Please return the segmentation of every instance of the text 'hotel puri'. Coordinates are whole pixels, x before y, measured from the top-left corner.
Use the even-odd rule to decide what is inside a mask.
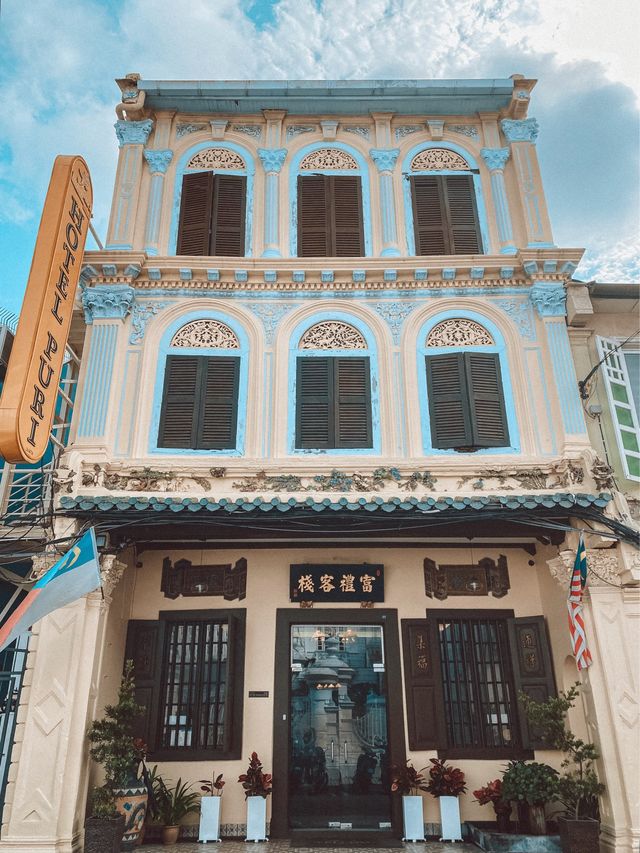
[[[69,443],[56,472],[55,529],[63,537],[93,525],[101,538],[106,588],[44,618],[33,631],[5,800],[0,850],[79,851],[88,786],[96,774],[87,758],[86,728],[116,694],[125,659],[132,659],[150,762],[174,779],[198,781],[215,769],[233,783],[254,749],[275,778],[269,815],[272,838],[312,831],[402,833],[400,808],[388,790],[388,765],[445,756],[465,771],[470,792],[460,798],[462,821],[489,819],[470,794],[515,758],[535,758],[559,767],[560,754],[544,747],[528,727],[517,693],[543,698],[582,679],[584,687],[573,725],[600,748],[602,850],[631,852],[638,838],[638,677],[632,627],[640,612],[640,561],[626,532],[634,525],[625,495],[638,488],[640,455],[629,440],[609,442],[617,478],[603,462],[599,434],[577,384],[601,356],[594,341],[631,335],[636,318],[624,313],[597,332],[593,293],[572,278],[583,251],[554,244],[536,152],[538,122],[527,114],[535,81],[526,79],[406,81],[167,82],[122,78],[116,133],[120,149],[105,249],[86,252],[70,340],[81,360]],[[580,529],[584,529],[590,577],[584,612],[594,664],[579,677],[571,651],[565,600]],[[223,804],[224,835],[245,837],[243,789],[228,783]],[[322,755],[328,784],[318,786],[308,757]],[[426,798],[425,821],[437,833],[437,801]],[[367,795],[358,795],[364,755],[369,763]]]

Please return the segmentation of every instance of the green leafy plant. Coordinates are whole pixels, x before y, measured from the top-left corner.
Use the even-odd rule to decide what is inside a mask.
[[[566,691],[560,691],[557,697],[550,698],[544,702],[537,702],[521,692],[520,697],[529,721],[538,730],[549,745],[562,751],[565,755],[561,765],[563,771],[558,781],[558,798],[565,807],[566,813],[574,819],[591,818],[599,819],[598,796],[604,792],[605,787],[598,779],[594,769],[594,761],[600,756],[597,747],[592,743],[586,742],[575,736],[567,726],[568,711],[573,707],[579,695],[580,684],[576,683]]]
[[[138,777],[138,768],[146,753],[146,746],[140,738],[135,738],[132,729],[137,719],[144,710],[134,699],[133,663],[129,660],[126,664],[119,691],[117,704],[105,706],[104,718],[93,722],[88,733],[88,738],[91,744],[90,756],[104,767],[107,785],[111,787],[119,787],[127,784],[130,779]]]
[[[272,776],[262,771],[263,766],[258,757],[255,751],[251,754],[249,766],[246,773],[240,775],[238,781],[241,782],[245,792],[245,798],[252,796],[260,796],[266,798],[272,791]]]
[[[221,773],[216,777],[213,771],[210,779],[200,780],[201,790],[207,794],[217,796],[222,796],[223,790],[225,783],[223,780],[223,774]]]
[[[391,792],[405,796],[410,795],[417,796],[419,791],[428,791],[423,773],[426,768],[417,771],[408,759],[405,765],[393,765],[391,769],[392,771]]]
[[[503,799],[527,803],[531,805],[541,805],[557,799],[558,785],[558,772],[548,765],[536,762],[512,761],[508,765],[502,780],[502,793]]]
[[[90,803],[90,813],[91,817],[103,819],[110,819],[119,816],[115,806],[115,799],[112,789],[108,786],[102,786],[100,787],[94,787],[91,794]]]
[[[166,826],[177,826],[189,814],[197,812],[199,807],[199,798],[196,792],[191,791],[191,785],[179,779],[174,787],[170,788],[160,776],[156,776],[158,795],[157,794],[158,816],[161,823]]]
[[[467,791],[466,785],[465,776],[464,771],[446,764],[444,760],[436,759],[430,759],[431,767],[429,770],[429,781],[426,787],[427,791],[437,798],[443,796],[456,796]]]

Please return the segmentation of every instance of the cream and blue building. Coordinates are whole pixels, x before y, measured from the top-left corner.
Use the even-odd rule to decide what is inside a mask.
[[[640,603],[640,565],[626,499],[603,469],[591,440],[572,356],[572,331],[583,293],[572,278],[583,250],[555,245],[536,153],[538,122],[529,112],[534,79],[451,80],[157,82],[127,75],[115,128],[120,151],[105,249],[85,254],[75,324],[87,324],[71,439],[57,474],[56,528],[62,536],[93,523],[103,544],[106,589],[44,619],[33,631],[4,811],[0,850],[79,851],[90,769],[84,732],[115,693],[125,658],[133,658],[151,762],[171,779],[199,780],[212,765],[228,779],[223,802],[224,834],[241,837],[245,821],[243,793],[234,782],[255,749],[275,779],[270,818],[273,837],[402,835],[398,805],[388,797],[389,764],[445,756],[466,771],[470,792],[499,775],[507,759],[532,756],[559,766],[560,757],[528,732],[517,691],[543,697],[577,680],[566,623],[566,592],[579,529],[584,529],[592,574],[585,615],[595,665],[587,672],[574,726],[600,743],[602,850],[631,852],[640,835],[635,788],[638,771],[638,674],[631,658]],[[468,794],[460,799],[463,821],[491,818]],[[427,831],[437,833],[437,803],[425,799]]]

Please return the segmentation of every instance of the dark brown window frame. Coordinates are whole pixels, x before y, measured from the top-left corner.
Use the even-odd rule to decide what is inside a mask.
[[[200,256],[217,257],[227,256],[232,257],[247,257],[248,253],[246,244],[247,222],[247,194],[248,182],[247,175],[241,175],[206,170],[202,171],[185,172],[182,179],[176,243],[176,255],[180,257]],[[224,233],[229,231],[228,227],[218,228],[219,200],[222,182],[228,179],[236,179],[241,182],[239,194],[240,218],[236,231],[239,251],[228,256],[218,252],[217,242],[225,239]],[[186,183],[191,176],[203,177],[206,182],[207,206],[200,236],[202,240],[202,252],[185,252],[183,244],[185,237],[185,226],[188,215],[186,200],[189,192]]]
[[[168,624],[183,621],[193,621],[226,623],[228,627],[228,693],[227,702],[231,707],[231,713],[225,715],[225,724],[231,727],[228,739],[229,747],[225,749],[213,749],[186,747],[158,747],[152,750],[153,761],[183,761],[226,760],[238,759],[242,757],[244,677],[246,630],[246,610],[242,608],[166,611],[160,611],[159,620],[165,629]],[[156,741],[158,743],[164,708],[162,700],[167,662],[167,632],[163,629],[161,658],[159,662],[161,683],[152,711],[152,724],[154,728]]]
[[[310,253],[302,253],[303,239],[302,234],[304,225],[301,214],[302,192],[303,181],[310,179],[323,180],[326,205],[324,211],[324,220],[323,227],[317,223],[313,229],[321,234],[324,227],[325,251],[321,257],[365,257],[365,249],[363,191],[363,176],[359,174],[348,175],[332,175],[316,172],[311,172],[307,174],[298,174],[296,190],[297,208],[296,256],[300,258],[318,256]],[[357,253],[337,253],[338,233],[336,218],[336,203],[335,182],[342,178],[351,178],[356,179],[356,200],[358,212],[358,218],[350,230],[358,230],[359,247]]]
[[[431,635],[437,643],[438,659],[436,669],[440,702],[443,710],[443,721],[447,739],[447,746],[438,749],[438,757],[448,759],[501,759],[518,760],[533,759],[534,751],[523,747],[520,742],[521,722],[520,717],[521,709],[517,700],[517,689],[512,664],[512,652],[508,630],[509,620],[513,620],[515,616],[513,609],[430,609],[426,611],[427,621],[431,627]],[[507,638],[507,648],[502,662],[512,694],[512,706],[513,712],[512,731],[517,734],[518,740],[512,746],[506,747],[486,746],[488,747],[450,745],[448,731],[448,710],[444,697],[440,667],[440,649],[437,622],[447,618],[470,621],[487,620],[499,620],[504,621]]]

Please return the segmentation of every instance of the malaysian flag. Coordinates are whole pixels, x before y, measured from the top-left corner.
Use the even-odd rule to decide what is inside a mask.
[[[587,644],[584,621],[582,614],[582,597],[587,578],[587,568],[586,551],[581,533],[571,577],[567,602],[569,626],[573,651],[578,670],[584,669],[592,664],[592,658]]]

